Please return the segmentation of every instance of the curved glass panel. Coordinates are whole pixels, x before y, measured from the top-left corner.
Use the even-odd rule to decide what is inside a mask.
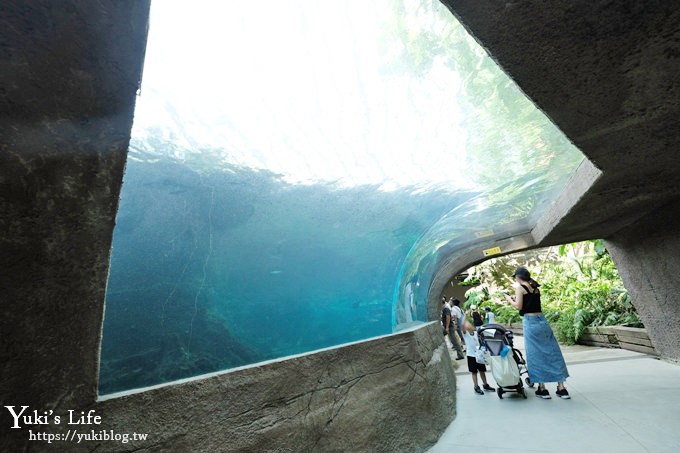
[[[100,392],[107,393],[178,379],[389,333],[400,323],[425,321],[428,285],[443,259],[475,242],[475,232],[493,227],[493,234],[513,235],[529,230],[583,157],[501,71],[443,6],[433,1],[384,1],[184,2],[165,0],[153,3],[142,92],[138,102],[113,243],[101,355]]]

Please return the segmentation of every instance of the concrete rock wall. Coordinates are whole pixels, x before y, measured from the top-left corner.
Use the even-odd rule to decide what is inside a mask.
[[[111,240],[145,47],[149,2],[130,0],[106,3],[82,1],[6,0],[0,8],[0,301],[3,310],[0,319],[0,402],[4,405],[28,405],[46,410],[80,407],[96,399],[101,323]],[[8,413],[2,409],[0,417],[0,438],[4,441],[17,433],[11,429]]]
[[[75,412],[94,410],[102,424],[82,426],[56,425],[33,427],[40,431],[63,435],[73,428],[80,432],[147,433],[148,440],[124,443],[113,441],[56,442],[50,443],[37,441],[8,444],[5,438],[0,444],[0,451],[16,451],[25,445],[39,451],[168,451],[185,452],[276,451],[280,452],[333,451],[370,452],[423,451],[435,442],[455,416],[455,380],[453,364],[436,322],[409,331],[286,359],[125,394],[114,395]],[[28,427],[18,430],[28,439]]]
[[[674,202],[659,209],[646,216],[635,224],[607,238],[606,244],[615,262],[626,287],[629,291],[634,305],[644,323],[652,343],[661,357],[680,363],[680,283],[680,211],[680,203]]]

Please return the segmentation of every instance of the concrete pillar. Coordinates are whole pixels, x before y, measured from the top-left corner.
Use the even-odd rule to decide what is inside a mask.
[[[662,358],[680,363],[680,259],[680,203],[673,202],[645,216],[633,224],[607,238],[606,245],[619,270],[625,286],[630,292],[633,303],[648,331],[649,337]]]
[[[0,340],[0,401],[2,405],[25,406],[44,412],[76,409],[92,403],[96,400],[101,327],[111,239],[131,128],[135,97],[139,84],[146,40],[149,2],[130,0],[108,3],[73,1],[47,2],[3,1],[0,16],[0,203]],[[12,429],[10,414],[3,407],[0,416],[0,451],[17,451],[18,444],[27,442],[26,430]]]

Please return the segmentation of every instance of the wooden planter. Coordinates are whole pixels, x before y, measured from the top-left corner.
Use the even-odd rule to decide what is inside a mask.
[[[592,327],[586,328],[584,332],[576,343],[585,345],[610,348],[620,348],[620,346],[613,326],[608,326],[606,327]]]
[[[579,344],[602,347],[616,348],[620,348],[653,355],[658,355],[654,348],[652,343],[647,334],[646,329],[621,326],[607,326],[605,327],[591,327],[586,329],[578,341]]]
[[[657,356],[659,356],[655,349],[644,328],[636,328],[621,326],[603,326],[599,327],[587,327],[579,339],[578,344],[600,347],[611,348],[620,348]],[[512,330],[515,335],[523,335],[523,328],[522,323],[512,323],[508,324],[501,324],[506,328]]]
[[[646,329],[620,326],[614,326],[614,330],[616,333],[616,337],[621,348],[652,355],[658,355],[652,343],[647,334]]]

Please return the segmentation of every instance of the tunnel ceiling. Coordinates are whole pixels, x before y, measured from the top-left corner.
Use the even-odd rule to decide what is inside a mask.
[[[680,10],[678,3],[660,0],[640,2],[634,0],[610,2],[573,1],[565,2],[479,2],[472,0],[444,0],[446,4],[518,84],[565,133],[603,174],[583,198],[553,214],[560,219],[541,241],[546,245],[607,236],[658,208],[677,201],[680,194],[677,119],[680,113]]]

